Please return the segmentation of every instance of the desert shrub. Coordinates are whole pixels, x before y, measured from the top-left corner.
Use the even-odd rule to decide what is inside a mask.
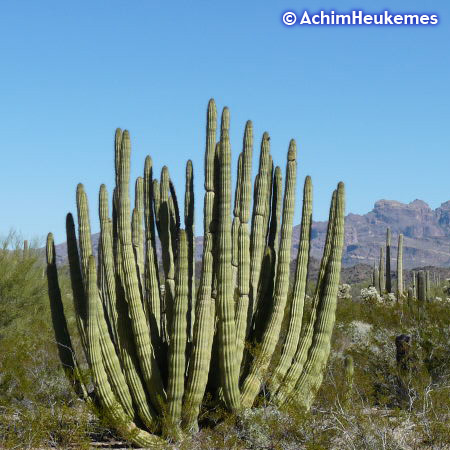
[[[93,431],[92,417],[83,402],[79,402],[74,395],[72,387],[62,371],[57,353],[50,317],[45,270],[42,258],[42,252],[33,245],[24,253],[20,236],[11,232],[0,245],[0,448],[28,448],[43,446],[62,448],[75,445],[79,448],[88,448],[89,432]]]

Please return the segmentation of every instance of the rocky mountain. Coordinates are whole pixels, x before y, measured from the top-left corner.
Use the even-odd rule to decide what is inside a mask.
[[[415,200],[410,203],[406,204],[391,200],[380,200],[375,203],[373,210],[364,215],[348,214],[345,221],[345,243],[343,259],[344,266],[353,266],[357,264],[372,264],[379,259],[380,246],[385,246],[386,228],[390,226],[392,235],[392,266],[394,270],[398,233],[404,233],[404,269],[425,266],[432,266],[443,267],[450,266],[450,201],[444,203],[433,211],[423,200]],[[312,241],[311,254],[315,259],[320,259],[325,239],[327,222],[314,222],[312,232]],[[57,246],[58,261],[63,264],[67,258],[67,252],[66,243]],[[300,232],[300,226],[296,225],[293,231],[293,257],[295,256]],[[197,259],[201,259],[203,237],[196,237],[196,251]],[[93,239],[94,252],[98,244],[98,234],[94,234]]]
[[[410,268],[429,265],[434,266],[450,266],[450,201],[444,203],[433,211],[423,200],[415,200],[408,204],[390,200],[380,200],[375,203],[373,210],[363,215],[347,214],[345,224],[345,244],[343,262],[344,266],[352,266],[359,263],[372,264],[379,258],[380,247],[385,245],[387,227],[391,228],[392,238],[391,242],[392,246],[391,254],[394,259],[396,255],[398,234],[404,233],[404,268]],[[312,238],[312,256],[319,257],[324,244],[327,222],[317,222],[313,224]],[[294,229],[297,241],[300,230],[298,226]]]

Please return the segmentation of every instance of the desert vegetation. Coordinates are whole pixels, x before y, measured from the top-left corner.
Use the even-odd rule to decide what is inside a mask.
[[[341,182],[332,195],[326,240],[319,268],[311,276],[310,244],[312,216],[312,181],[306,176],[303,193],[300,241],[293,268],[291,262],[293,216],[297,175],[295,141],[289,142],[283,190],[281,168],[273,166],[268,133],[263,134],[252,202],[252,173],[253,131],[251,121],[246,123],[242,151],[239,157],[232,210],[231,166],[228,109],[224,107],[218,134],[216,106],[211,99],[207,113],[204,186],[203,213],[204,242],[201,266],[196,265],[194,250],[194,167],[187,161],[183,210],[166,166],[158,179],[153,177],[152,158],[146,157],[143,176],[136,179],[134,209],[130,208],[129,181],[131,142],[128,131],[116,130],[115,141],[116,186],[109,199],[105,185],[99,191],[100,241],[98,255],[93,255],[88,200],[82,184],[77,187],[78,238],[72,214],[66,215],[68,266],[57,267],[52,233],[48,234],[45,251],[13,234],[4,239],[0,255],[0,443],[3,448],[89,448],[93,445],[149,448],[322,449],[390,449],[447,448],[450,444],[450,305],[448,284],[422,270],[405,280],[402,263],[403,236],[399,236],[395,280],[392,276],[391,234],[390,229],[371,279],[357,286],[339,282],[344,232],[344,187]],[[161,241],[161,255],[157,253],[156,241]]]

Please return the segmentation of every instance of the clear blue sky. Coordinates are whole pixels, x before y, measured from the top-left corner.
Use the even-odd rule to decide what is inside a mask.
[[[78,1],[18,0],[2,2],[0,13],[0,45],[1,209],[0,234],[5,235],[12,226],[26,237],[42,237],[52,230],[58,243],[65,240],[64,227],[66,212],[75,212],[75,187],[78,182],[85,183],[90,201],[93,231],[99,230],[96,215],[98,186],[103,182],[113,187],[113,136],[116,126],[130,129],[132,140],[132,175],[141,175],[145,154],[151,154],[158,172],[167,163],[182,198],[185,160],[192,158],[196,172],[197,224],[201,222],[205,112],[209,97],[214,97],[219,107],[230,106],[234,159],[240,150],[245,120],[253,119],[257,149],[263,130],[270,133],[274,160],[284,168],[288,139],[296,138],[299,148],[299,193],[305,175],[312,175],[314,186],[314,218],[325,219],[332,190],[340,179],[347,183],[347,212],[366,213],[377,199],[385,198],[408,202],[420,197],[434,207],[450,198],[450,2],[446,1],[305,1],[187,1],[115,0]],[[437,26],[402,27],[285,27],[280,20],[283,11],[324,10],[379,12],[387,8],[393,12],[436,12],[441,22]]]

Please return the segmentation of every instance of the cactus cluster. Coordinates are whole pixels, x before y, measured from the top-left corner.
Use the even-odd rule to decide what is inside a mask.
[[[252,406],[260,395],[266,395],[272,403],[279,406],[294,400],[308,410],[321,383],[328,355],[334,322],[344,234],[344,186],[340,182],[332,197],[326,242],[310,314],[303,316],[308,267],[312,218],[312,182],[307,176],[304,185],[300,240],[293,278],[290,270],[297,163],[296,142],[292,140],[289,146],[283,196],[281,169],[273,165],[268,134],[264,132],[253,194],[253,209],[251,213],[253,130],[250,120],[246,124],[242,151],[239,157],[233,212],[231,206],[231,152],[229,132],[230,120],[228,107],[222,110],[220,137],[216,138],[217,116],[214,100],[209,101],[207,116],[205,165],[204,228],[203,254],[198,285],[195,276],[194,208],[193,169],[191,161],[187,162],[183,230],[176,192],[167,168],[163,167],[160,179],[153,179],[152,160],[147,156],[143,175],[135,181],[135,208],[131,211],[129,190],[130,166],[130,137],[127,131],[116,130],[115,139],[115,185],[110,215],[107,188],[102,184],[99,195],[100,237],[98,259],[93,256],[87,196],[81,184],[77,187],[78,243],[72,214],[67,215],[67,245],[76,318],[84,355],[75,355],[61,300],[52,234],[47,239],[47,271],[54,328],[63,366],[74,381],[79,395],[101,407],[114,420],[118,430],[128,436],[137,446],[161,448],[164,444],[163,437],[176,437],[178,432],[197,430],[199,412],[204,396],[236,413]],[[89,366],[95,387],[91,395],[77,374],[84,358]],[[284,316],[288,323],[279,358],[272,358],[279,339]],[[161,243],[161,259],[155,250],[158,238]],[[290,302],[287,294],[292,286]]]

